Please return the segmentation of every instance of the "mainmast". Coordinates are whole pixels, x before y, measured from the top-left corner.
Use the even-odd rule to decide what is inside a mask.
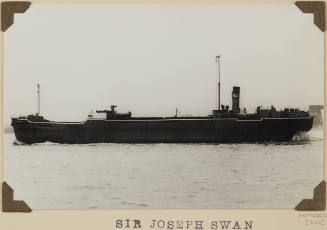
[[[220,110],[220,87],[221,86],[220,79],[220,55],[217,55],[216,58],[217,66],[218,82],[218,110]]]
[[[37,88],[38,100],[38,109],[37,112],[38,110],[37,115],[41,114],[40,113],[40,86],[41,85],[37,84]]]

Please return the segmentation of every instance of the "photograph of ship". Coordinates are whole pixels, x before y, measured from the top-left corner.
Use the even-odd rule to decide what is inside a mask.
[[[240,87],[233,87],[232,97],[233,103],[231,111],[228,106],[218,104],[217,110],[214,110],[212,115],[205,117],[183,116],[178,116],[177,111],[175,117],[132,117],[132,112],[124,113],[117,113],[115,110],[116,105],[111,105],[111,110],[96,110],[97,113],[106,113],[105,119],[94,119],[91,114],[85,122],[53,122],[45,119],[39,115],[39,107],[36,115],[23,116],[16,118],[12,118],[12,124],[16,139],[22,143],[29,144],[47,142],[75,144],[96,143],[232,143],[274,141],[290,141],[302,132],[307,132],[313,127],[313,117],[307,112],[301,111],[298,109],[285,109],[282,111],[277,111],[272,105],[270,109],[262,109],[258,106],[255,114],[247,114],[245,107],[242,114],[239,107]],[[39,104],[39,86],[38,84],[38,106]]]
[[[4,150],[5,180],[15,191],[15,199],[23,200],[33,209],[105,209],[128,208],[293,208],[304,198],[312,197],[313,188],[322,181],[323,135],[323,33],[313,23],[312,15],[303,14],[295,5],[83,5],[44,5],[32,4],[26,13],[15,17],[15,24],[5,33],[4,98],[5,145]]]

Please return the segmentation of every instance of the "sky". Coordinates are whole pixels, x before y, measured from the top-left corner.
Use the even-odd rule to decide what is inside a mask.
[[[5,125],[10,124],[10,117],[29,114],[37,112],[37,102],[36,85],[41,84],[41,115],[48,119],[58,121],[84,121],[91,110],[102,109],[110,109],[110,105],[116,105],[119,112],[131,111],[134,116],[173,116],[177,107],[181,115],[209,115],[217,106],[217,65],[215,59],[216,55],[221,55],[221,103],[231,105],[231,94],[233,85],[241,87],[241,108],[246,107],[248,111],[253,111],[259,105],[269,107],[273,105],[278,109],[292,107],[307,110],[310,104],[323,104],[323,34],[313,23],[313,14],[304,14],[294,4],[254,5],[127,5],[113,4],[81,5],[34,4],[23,14],[15,14],[15,23],[5,32],[4,95],[4,105]]]

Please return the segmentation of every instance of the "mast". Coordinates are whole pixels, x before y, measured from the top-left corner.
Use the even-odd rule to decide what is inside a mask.
[[[216,58],[217,66],[218,82],[218,110],[220,110],[220,89],[221,85],[220,80],[220,55],[217,55]]]
[[[41,114],[40,113],[40,86],[41,85],[37,84],[37,88],[38,100],[38,110],[37,115]]]

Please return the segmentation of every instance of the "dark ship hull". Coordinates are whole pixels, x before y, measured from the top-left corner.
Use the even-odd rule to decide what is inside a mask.
[[[229,143],[252,142],[277,141],[290,141],[298,132],[309,131],[312,127],[313,121],[313,117],[276,118],[244,119],[234,118],[215,118],[211,117],[195,118],[152,118],[106,119],[89,119],[84,122],[72,122],[31,121],[25,118],[12,118],[12,124],[17,140],[28,144],[44,142],[67,143],[71,144],[98,143]]]
[[[282,111],[277,111],[272,105],[270,109],[264,109],[257,107],[256,113],[250,114],[246,114],[246,109],[241,113],[239,106],[240,87],[233,87],[232,98],[233,101],[232,110],[222,105],[218,110],[214,110],[212,115],[204,117],[177,117],[177,110],[175,117],[132,117],[131,112],[127,113],[118,113],[114,110],[116,106],[111,106],[111,110],[95,111],[98,113],[106,113],[106,119],[93,119],[92,116],[84,122],[56,122],[48,121],[38,114],[25,117],[12,118],[12,124],[15,134],[17,140],[28,144],[44,142],[67,143],[71,144],[98,143],[229,143],[252,142],[277,141],[289,141],[299,132],[308,131],[312,128],[313,122],[313,118],[306,112],[295,109],[285,109]]]

